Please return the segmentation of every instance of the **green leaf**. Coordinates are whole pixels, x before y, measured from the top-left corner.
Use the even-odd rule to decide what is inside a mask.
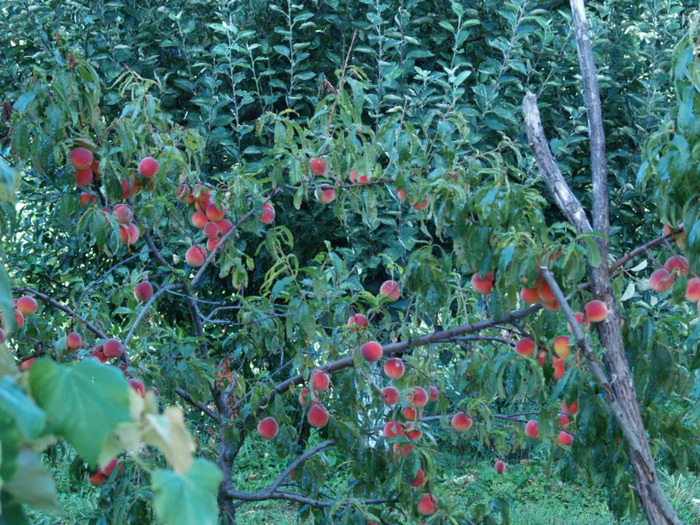
[[[16,178],[16,171],[8,162],[1,158],[0,159],[0,202],[14,201]]]
[[[24,393],[9,376],[5,376],[0,381],[0,409],[13,418],[18,429],[24,437],[30,440],[36,439],[44,429],[46,422],[46,417],[43,411],[36,406]]]
[[[588,236],[584,236],[582,239],[586,245],[587,251],[587,258],[590,265],[594,267],[598,267],[601,264],[602,260],[599,248],[597,244],[594,239]]]
[[[3,490],[12,495],[19,502],[27,504],[33,508],[46,511],[58,511],[59,507],[55,486],[53,480],[33,449],[25,446],[20,451],[17,462],[18,466],[14,476],[4,485]]]
[[[194,523],[201,525],[216,525],[218,518],[217,491],[223,475],[212,462],[202,459],[197,459],[186,473],[180,474],[167,470],[159,469],[154,472],[152,478],[152,484],[154,495],[154,509],[159,522],[169,525],[190,525]]]
[[[34,100],[35,96],[36,96],[34,92],[23,93],[23,94],[19,96],[13,105],[13,109],[17,110],[19,113],[23,113],[26,108],[30,102]]]
[[[17,501],[9,494],[3,490],[4,491],[0,491],[0,525],[30,525],[30,524],[25,515],[21,503]]]
[[[121,423],[130,421],[128,384],[118,368],[103,365],[91,358],[76,364],[59,365],[50,360],[42,358],[36,361],[32,367],[29,376],[31,391],[39,406],[45,410],[49,424],[55,432],[62,435],[92,467],[96,464],[104,442],[117,426]]]

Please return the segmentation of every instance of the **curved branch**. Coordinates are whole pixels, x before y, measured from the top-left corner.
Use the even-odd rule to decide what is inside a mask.
[[[163,294],[169,290],[180,288],[185,286],[181,283],[174,283],[161,288],[155,292],[151,298],[145,303],[141,311],[137,317],[123,341],[123,345],[126,347],[133,336],[136,329],[145,317],[146,314],[154,302]]]
[[[195,401],[189,393],[179,387],[174,390],[175,393],[191,405],[206,414],[217,422],[221,423],[221,416],[205,405],[203,403]]]

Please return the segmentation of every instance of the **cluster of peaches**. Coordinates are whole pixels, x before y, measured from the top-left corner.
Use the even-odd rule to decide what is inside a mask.
[[[681,255],[674,255],[666,260],[663,267],[654,271],[649,278],[649,285],[652,290],[660,293],[668,291],[673,285],[676,278],[688,276],[690,269],[687,259]],[[690,302],[696,303],[700,312],[700,279],[695,276],[687,280],[685,294],[686,299]]]
[[[32,297],[28,296],[24,296],[17,299],[13,299],[12,303],[14,307],[13,316],[16,324],[18,328],[23,328],[25,321],[25,316],[34,314],[38,308],[38,302]],[[5,335],[4,330],[0,327],[0,342],[5,342]]]

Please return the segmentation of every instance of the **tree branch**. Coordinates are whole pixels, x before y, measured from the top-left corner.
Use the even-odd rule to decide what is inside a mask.
[[[194,400],[189,393],[179,387],[174,390],[175,393],[191,405],[206,414],[217,422],[221,423],[221,416],[217,413],[202,403]]]

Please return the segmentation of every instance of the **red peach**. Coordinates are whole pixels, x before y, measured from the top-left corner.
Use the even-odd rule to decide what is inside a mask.
[[[214,222],[209,222],[204,226],[203,231],[204,235],[209,239],[215,238],[219,236],[220,232],[219,226]]]
[[[355,183],[357,179],[357,171],[354,169],[352,169],[349,174],[349,178],[351,182],[351,183]]]
[[[94,175],[91,169],[87,168],[88,169],[77,170],[75,171],[76,186],[80,187],[84,187],[90,185],[93,181]]]
[[[412,487],[418,487],[422,485],[424,481],[424,471],[420,468],[416,471],[415,475],[410,483]]]
[[[186,183],[181,183],[178,187],[177,199],[181,202],[185,204],[189,204],[194,202],[195,198],[192,192],[192,189],[190,185]]]
[[[324,391],[328,389],[330,384],[330,377],[326,372],[322,371],[315,371],[311,376],[312,387],[317,391]]]
[[[689,264],[687,260],[684,256],[680,255],[674,255],[665,261],[664,267],[667,271],[675,275],[687,275],[689,271]]]
[[[113,458],[105,467],[101,472],[107,477],[114,471],[120,461],[116,458]],[[97,470],[100,471],[100,469]]]
[[[568,336],[559,336],[554,340],[553,347],[554,351],[558,357],[562,358],[566,358],[571,354],[569,338]]]
[[[31,357],[20,362],[19,365],[20,370],[24,372],[30,370],[33,365],[36,358],[35,357]]]
[[[118,357],[122,355],[124,351],[121,341],[112,338],[105,341],[103,347],[102,346],[105,357],[109,358],[113,358]]]
[[[134,294],[136,298],[140,301],[145,302],[149,300],[153,295],[153,288],[149,281],[143,281],[138,283],[134,287]]]
[[[696,302],[700,301],[700,279],[696,278],[690,278],[687,283],[685,294],[686,300],[692,302]]]
[[[528,438],[532,439],[536,439],[539,435],[538,422],[534,420],[531,420],[526,423],[525,428],[525,433]]]
[[[590,322],[585,316],[582,312],[575,312],[574,315],[576,321],[579,326],[582,326],[582,331],[587,331],[590,327]],[[567,328],[570,333],[573,333],[573,331],[570,323],[567,323]]]
[[[439,395],[438,389],[433,385],[430,385],[429,390],[429,400],[431,401],[435,401],[438,399]]]
[[[539,297],[537,293],[537,288],[521,288],[520,295],[523,302],[527,304],[533,304],[539,302]]]
[[[352,326],[351,330],[356,332],[358,329],[367,328],[368,326],[368,319],[365,315],[361,314],[354,314],[348,319],[347,324]]]
[[[578,404],[576,401],[572,402],[569,406],[566,401],[567,400],[562,400],[561,407],[562,411],[567,415],[575,415],[578,409]]]
[[[569,426],[570,422],[569,417],[565,414],[560,414],[559,417],[561,426],[565,429]]]
[[[326,170],[327,170],[328,164],[325,158],[319,158],[313,157],[315,158],[311,158],[309,163],[312,172],[317,175],[321,175],[325,174]]]
[[[393,443],[393,451],[397,458],[403,457],[410,453],[413,449],[413,446],[411,444]]]
[[[490,294],[493,288],[493,282],[495,277],[493,273],[487,272],[482,279],[478,273],[474,273],[471,278],[471,283],[473,287],[478,293],[483,294]]]
[[[424,210],[429,204],[429,196],[427,196],[424,200],[414,203],[411,205],[415,210],[420,211]]]
[[[393,386],[387,386],[382,389],[381,393],[385,403],[390,406],[395,404],[398,402],[400,394],[399,390]]]
[[[414,429],[409,431],[408,432],[407,430],[406,435],[410,440],[414,441],[418,441],[422,436],[422,431],[418,429]]]
[[[133,223],[127,225],[123,224],[119,226],[119,231],[122,242],[128,245],[133,244],[137,242],[140,236],[140,232],[137,226]]]
[[[452,419],[451,424],[453,428],[456,432],[463,433],[469,430],[474,422],[463,412],[459,412],[454,415]]]
[[[431,494],[424,494],[419,501],[417,509],[418,513],[424,516],[430,516],[436,513],[437,509],[437,501],[435,497]]]
[[[124,200],[128,199],[137,193],[138,187],[135,181],[133,175],[129,180],[125,179],[121,179],[122,193],[122,199]]]
[[[74,350],[79,350],[82,346],[82,337],[75,332],[70,332],[66,337],[66,341],[65,343],[66,349],[76,351]]]
[[[404,417],[405,418],[409,420],[416,420],[417,416],[417,411],[412,407],[405,407],[402,412],[402,413]]]
[[[91,165],[91,169],[93,172],[95,179],[98,179],[100,176],[99,165],[100,167],[100,161],[96,160],[97,161],[93,161]]]
[[[502,475],[506,469],[506,463],[501,460],[497,460],[495,463],[494,468],[496,472],[500,475]]]
[[[316,404],[311,407],[307,415],[307,420],[310,425],[317,428],[321,428],[327,425],[329,420],[329,416],[328,412],[324,407],[319,404]]]
[[[669,290],[672,286],[674,281],[674,276],[669,272],[665,269],[658,269],[652,273],[649,279],[649,285],[651,289],[659,293],[665,292]]]
[[[565,431],[561,431],[558,437],[558,442],[563,445],[567,447],[570,447],[573,443],[573,436],[569,433]]]
[[[206,215],[203,211],[197,211],[192,214],[190,218],[191,224],[195,227],[199,229],[203,229],[209,222]]]
[[[536,359],[538,363],[538,364],[543,367],[547,357],[547,353],[546,350],[542,349],[538,351],[536,355]]]
[[[398,282],[391,280],[386,280],[380,287],[380,294],[385,296],[394,301],[399,300],[401,290]]]
[[[16,308],[24,315],[32,315],[37,311],[38,307],[38,303],[33,297],[29,296],[23,296],[17,300]]]
[[[133,213],[130,206],[126,204],[119,204],[114,207],[114,212],[118,222],[121,224],[131,224],[133,221]]]
[[[208,239],[206,245],[208,250],[211,252],[216,248],[221,241],[221,238],[217,237],[213,238]]]
[[[141,397],[145,397],[146,392],[144,383],[140,379],[136,379],[130,378],[128,382],[132,389],[138,393]]]
[[[404,189],[397,189],[397,195],[399,199],[399,200],[404,201],[406,200],[406,194]]]
[[[157,160],[152,157],[147,156],[140,161],[138,165],[137,172],[142,176],[149,179],[155,176],[159,168],[159,164]]]
[[[300,392],[298,396],[298,400],[301,406],[306,406],[307,402],[307,397],[310,393],[310,389],[308,387],[304,387]]]
[[[95,474],[91,475],[88,476],[88,480],[91,485],[96,486],[100,486],[104,484],[105,478],[104,474],[101,472],[96,472]]]
[[[93,153],[86,148],[82,147],[72,149],[69,155],[70,160],[73,165],[77,170],[81,170],[90,169],[93,161]]]
[[[369,341],[361,346],[360,350],[362,357],[366,360],[370,362],[375,362],[380,360],[383,354],[383,349],[380,343],[373,341]]]
[[[556,312],[560,309],[560,305],[556,300],[552,302],[547,302],[543,301],[540,303],[545,310]]]
[[[260,220],[265,225],[272,223],[275,219],[275,210],[273,205],[269,201],[263,205],[262,214]]]
[[[206,206],[205,212],[207,217],[210,221],[216,222],[224,219],[226,215],[226,209],[222,207],[220,209],[215,203],[211,203]]]
[[[233,225],[230,221],[226,219],[221,219],[223,220],[216,221],[216,223],[219,227],[222,236],[227,234],[227,233],[233,229]]]
[[[20,329],[24,326],[25,320],[24,316],[19,310],[15,309],[13,313],[14,319],[17,326]]]
[[[196,245],[191,247],[187,250],[185,255],[185,259],[188,265],[192,267],[200,267],[203,265],[207,255],[206,251],[202,245]]]
[[[525,355],[530,356],[534,354],[536,346],[535,341],[528,337],[520,339],[517,343],[515,347],[516,352],[520,353],[521,355]]]
[[[335,188],[325,187],[321,187],[316,190],[316,197],[320,202],[324,204],[328,204],[335,200],[336,196],[336,192]]]
[[[542,282],[537,288],[537,293],[540,300],[544,302],[552,303],[556,301],[556,298],[551,288],[548,283]]]
[[[91,204],[96,203],[97,199],[96,196],[88,192],[82,192],[79,197],[80,207],[85,208],[87,207]]]
[[[107,363],[108,359],[105,355],[103,350],[103,346],[99,346],[95,348],[91,351],[91,356],[97,359],[102,363]]]
[[[608,310],[607,306],[604,301],[596,300],[592,300],[585,305],[584,309],[587,319],[592,322],[600,322],[604,320],[608,317]]]
[[[389,421],[391,422],[386,423],[383,429],[383,434],[385,438],[390,438],[404,435],[405,433],[404,427],[401,423],[393,421]]]
[[[384,373],[390,378],[396,380],[400,379],[404,374],[405,368],[403,362],[400,358],[389,358],[384,364]]]
[[[423,408],[427,404],[428,400],[428,395],[426,390],[419,386],[415,386],[409,393],[407,397],[409,403],[417,408]]]
[[[553,367],[554,371],[553,375],[554,379],[558,381],[564,376],[566,369],[565,362],[565,358],[558,358],[553,361]]]
[[[266,417],[258,423],[257,428],[258,434],[264,439],[272,439],[278,434],[279,428],[278,424],[273,417]]]

